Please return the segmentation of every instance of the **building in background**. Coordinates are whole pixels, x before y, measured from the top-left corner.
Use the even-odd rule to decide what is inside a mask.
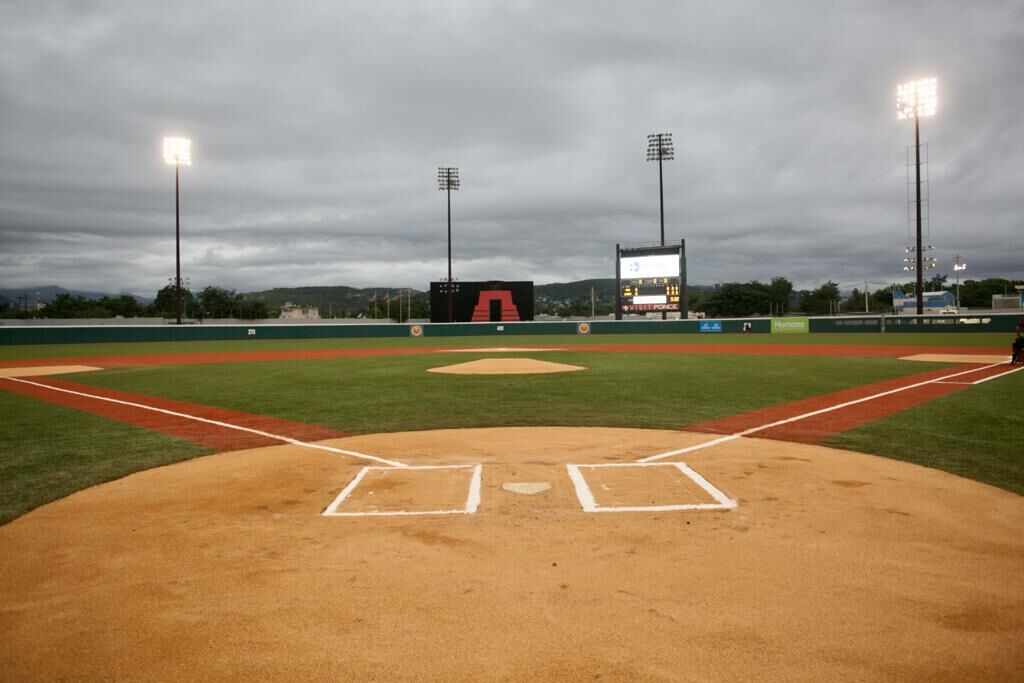
[[[314,306],[300,306],[290,303],[286,303],[280,307],[280,319],[315,320],[320,319],[319,307]]]
[[[923,292],[923,310],[925,314],[943,313],[948,309],[955,309],[956,305],[955,296],[952,292],[944,291]],[[916,313],[917,301],[915,295],[895,294],[893,300],[894,309],[896,314],[908,313],[912,314]]]

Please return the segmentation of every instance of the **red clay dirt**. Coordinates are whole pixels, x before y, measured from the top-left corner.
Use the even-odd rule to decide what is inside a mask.
[[[160,354],[116,355],[94,355],[41,359],[16,359],[0,360],[0,367],[21,367],[69,364],[92,365],[106,368],[163,365],[302,360],[429,354],[457,350],[457,347],[422,348],[351,348],[337,349],[238,351],[232,352],[191,352]],[[964,354],[1006,354],[1006,348],[986,347],[951,347],[894,345],[876,346],[872,345],[854,346],[818,344],[666,344],[615,344],[570,346],[561,350],[580,351],[654,353],[717,354],[801,356],[884,357],[898,358],[902,356],[925,353]]]
[[[0,388],[41,400],[69,407],[197,443],[219,452],[276,445],[281,441],[260,435],[141,408],[53,390],[36,385],[43,385],[152,407],[239,426],[304,441],[312,441],[344,437],[346,433],[322,427],[220,408],[102,388],[51,378],[35,377],[29,380],[35,384],[0,377]]]
[[[684,430],[720,434],[733,434],[837,405],[920,383],[956,375],[952,381],[970,382],[993,376],[1007,370],[1005,364],[995,367],[978,366],[973,372],[969,367],[945,368],[851,388],[697,424],[686,426]],[[965,388],[969,384],[948,384],[933,382],[924,385],[756,432],[756,437],[804,443],[816,443],[836,433],[846,431]],[[971,372],[965,376],[959,373]]]

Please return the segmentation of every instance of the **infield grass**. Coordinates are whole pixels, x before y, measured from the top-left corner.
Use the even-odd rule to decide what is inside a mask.
[[[580,352],[510,353],[501,357],[530,357],[589,368],[582,372],[522,375],[454,375],[431,373],[426,369],[479,359],[494,354],[450,353],[392,357],[125,368],[68,376],[76,382],[315,424],[354,433],[519,425],[613,426],[671,429],[723,416],[931,369],[891,359],[796,357],[750,357],[735,355],[716,355]]]

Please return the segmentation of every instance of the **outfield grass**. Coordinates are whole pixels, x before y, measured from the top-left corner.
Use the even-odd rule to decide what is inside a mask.
[[[19,345],[0,346],[0,360],[89,356],[183,353],[211,353],[292,349],[307,350],[345,348],[419,348],[525,346],[578,346],[616,344],[809,344],[877,346],[884,345],[981,347],[1009,348],[1013,334],[981,332],[977,333],[898,333],[884,334],[864,333],[850,334],[830,333],[807,335],[737,334],[678,334],[528,335],[449,337],[422,337],[268,340],[249,339],[208,341]]]

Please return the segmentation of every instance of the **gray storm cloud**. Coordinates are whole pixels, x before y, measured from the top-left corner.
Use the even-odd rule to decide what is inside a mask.
[[[687,238],[691,282],[706,283],[788,276],[804,287],[830,280],[878,285],[905,278],[899,267],[907,237],[906,147],[913,143],[912,125],[895,119],[895,85],[927,74],[939,77],[939,115],[921,122],[929,154],[930,238],[945,274],[955,252],[967,255],[970,276],[1021,276],[1019,189],[1024,182],[1019,64],[1024,63],[1024,7],[1016,3],[586,3],[523,2],[247,4],[188,2],[8,3],[0,7],[0,118],[0,287],[49,285],[153,295],[174,274],[174,171],[160,160],[161,137],[172,133],[192,137],[194,166],[182,169],[183,271],[194,282],[247,290],[314,284],[424,287],[446,273],[446,198],[436,187],[436,166],[459,166],[463,188],[453,196],[453,244],[456,277],[550,281],[613,276],[615,244],[651,243],[658,239],[657,169],[645,160],[646,133],[673,132],[677,157],[665,165],[666,232],[669,239]]]

